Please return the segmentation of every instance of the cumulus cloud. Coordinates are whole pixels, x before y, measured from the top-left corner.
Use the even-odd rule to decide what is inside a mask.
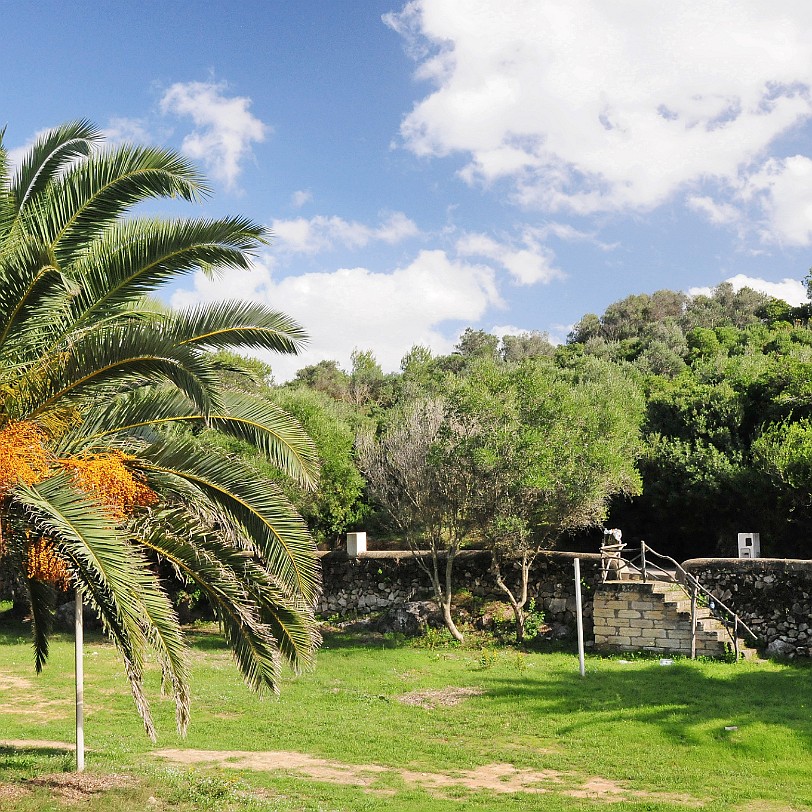
[[[202,161],[214,177],[222,181],[229,189],[234,189],[246,158],[250,157],[252,144],[263,141],[273,129],[250,113],[251,100],[245,97],[227,96],[228,86],[223,82],[190,82],[173,84],[164,94],[159,104],[162,113],[191,118],[195,126],[194,131],[185,137],[181,149],[191,157]]]
[[[403,35],[418,62],[417,77],[433,84],[433,91],[417,102],[402,122],[401,136],[406,147],[419,156],[467,155],[462,177],[471,184],[508,180],[518,201],[550,211],[562,210],[583,214],[652,209],[684,189],[693,195],[690,205],[721,225],[735,221],[735,212],[726,205],[746,193],[748,176],[759,174],[776,138],[811,118],[810,78],[812,74],[812,6],[804,0],[767,4],[753,0],[688,0],[676,3],[653,3],[648,0],[608,3],[603,0],[469,0],[462,15],[457,0],[411,0],[400,13],[387,15],[384,20]],[[805,163],[789,159],[763,191],[768,226],[780,229],[785,240],[807,243],[812,239],[808,206],[812,193],[801,194]],[[804,210],[786,227],[782,214],[800,195]]]
[[[730,225],[740,220],[742,216],[742,212],[735,206],[729,203],[719,202],[708,196],[692,195],[687,199],[688,207],[705,216],[713,225]]]
[[[496,262],[506,269],[515,282],[522,285],[528,285],[541,282],[547,282],[563,276],[562,272],[553,265],[555,258],[553,251],[541,243],[533,229],[528,228],[524,231],[519,245],[498,242],[488,235],[479,233],[469,233],[464,235],[457,241],[456,250],[460,256],[477,256],[486,258]]]
[[[812,160],[801,154],[782,159],[769,159],[758,172],[748,179],[746,194],[756,197],[760,203],[766,219],[764,233],[765,239],[779,242],[786,245],[807,246],[812,240]]]
[[[407,266],[384,273],[361,268],[344,268],[331,273],[313,273],[275,278],[271,265],[258,263],[252,271],[230,271],[226,280],[213,280],[201,273],[195,274],[193,288],[176,291],[171,301],[174,308],[229,298],[239,298],[265,302],[298,320],[310,332],[310,344],[302,356],[269,356],[276,379],[282,381],[292,377],[297,369],[324,359],[335,359],[345,368],[349,368],[351,352],[356,348],[373,350],[384,370],[396,370],[402,357],[415,344],[425,345],[437,353],[449,352],[454,343],[441,332],[446,322],[476,323],[490,307],[502,307],[492,268],[452,259],[443,250],[423,250]]]
[[[355,249],[364,247],[375,240],[390,244],[394,244],[419,234],[419,230],[414,222],[401,212],[393,212],[386,216],[375,228],[356,221],[349,221],[337,216],[318,216],[311,218],[298,218],[287,220],[274,220],[271,225],[276,245],[280,250],[294,253],[315,254],[341,247]]]
[[[748,287],[752,289],[783,300],[793,306],[797,306],[807,301],[807,291],[805,285],[796,279],[786,278],[778,282],[772,282],[758,278],[750,277],[743,274],[739,274],[725,280],[737,291],[744,287]],[[688,290],[689,295],[710,295],[713,290],[709,287],[696,287]]]

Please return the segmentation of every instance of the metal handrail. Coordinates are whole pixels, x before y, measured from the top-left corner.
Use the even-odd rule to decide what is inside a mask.
[[[681,574],[684,581],[708,597],[714,606],[710,607],[712,612],[716,606],[723,608],[726,613],[732,617],[735,625],[740,626],[750,635],[752,639],[757,641],[760,639],[735,612],[716,596],[703,586],[696,577],[689,573],[674,559],[669,556],[661,554],[641,540],[641,552],[647,550],[662,559],[671,562]],[[682,586],[687,595],[689,595],[688,591],[680,581],[675,579],[674,581]],[[718,618],[726,623],[725,618]]]
[[[710,611],[722,624],[732,641],[737,660],[739,655],[739,626],[755,640],[759,642],[759,638],[735,612],[700,583],[696,577],[689,573],[672,557],[660,553],[641,540],[641,553],[633,559],[620,558],[620,550],[616,551],[616,556],[623,566],[637,571],[642,577],[644,582],[648,581],[652,568],[667,577],[656,579],[678,584],[691,600],[692,652],[692,660],[696,655],[697,596],[701,593],[708,597]],[[649,560],[646,555],[647,551],[662,560],[673,564],[681,578],[674,577],[668,570],[656,563]],[[606,583],[609,570],[608,563],[605,567],[602,558],[602,580]],[[717,607],[722,608],[732,620],[722,616]],[[728,626],[733,625],[733,632]]]

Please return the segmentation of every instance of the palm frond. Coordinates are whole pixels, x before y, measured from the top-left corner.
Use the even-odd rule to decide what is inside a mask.
[[[200,490],[201,494],[215,504],[240,528],[257,553],[275,574],[280,584],[292,594],[300,595],[305,602],[314,600],[320,586],[319,568],[314,543],[303,521],[275,483],[260,476],[243,462],[208,450],[204,452],[187,443],[167,441],[144,448],[134,463],[149,478],[157,473],[187,481]]]
[[[313,487],[318,478],[319,462],[316,447],[297,420],[275,404],[262,399],[239,393],[225,392],[221,397],[220,409],[212,410],[208,415],[207,426],[252,444],[281,471],[294,479],[303,487]],[[109,401],[85,416],[84,422],[73,434],[64,439],[67,444],[75,440],[81,443],[95,443],[106,437],[129,434],[150,427],[171,424],[203,424],[203,417],[190,401],[176,390],[153,387],[143,387]]]
[[[29,201],[36,199],[61,170],[76,158],[89,155],[93,144],[99,141],[100,134],[97,128],[85,120],[63,124],[48,131],[39,137],[23,159],[10,190],[17,212],[21,212]]]
[[[112,225],[96,239],[74,265],[73,271],[83,290],[74,303],[74,317],[79,324],[93,318],[103,317],[152,292],[163,283],[200,268],[247,268],[249,255],[263,239],[265,229],[245,218],[235,217],[218,220],[156,220],[134,219]]]
[[[60,351],[50,353],[18,383],[20,417],[38,418],[59,404],[63,406],[96,400],[114,395],[122,389],[124,384],[149,384],[156,380],[168,381],[182,391],[204,415],[208,412],[216,395],[217,379],[210,363],[202,355],[169,340],[148,324],[136,324],[125,327],[111,328],[86,333]]]
[[[170,150],[124,145],[94,154],[88,159],[77,163],[52,182],[26,214],[25,228],[51,247],[59,266],[65,267],[78,258],[88,245],[133,205],[148,198],[177,197],[191,201],[197,199],[204,191],[202,180],[196,169],[184,158]]]
[[[31,611],[33,642],[35,657],[35,672],[40,673],[47,660],[49,652],[49,639],[53,626],[55,607],[55,591],[50,585],[43,581],[28,577],[26,583],[29,603]]]
[[[306,333],[296,322],[283,314],[260,304],[227,301],[209,305],[173,312],[168,320],[167,328],[180,343],[202,345],[216,350],[235,346],[256,348],[285,353],[297,353],[307,341]]]

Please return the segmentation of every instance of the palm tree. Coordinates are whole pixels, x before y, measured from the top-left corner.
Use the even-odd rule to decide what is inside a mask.
[[[156,653],[166,683],[175,694],[177,726],[185,731],[189,714],[187,651],[176,613],[157,575],[156,561],[166,562],[207,596],[245,679],[254,690],[276,690],[282,659],[297,669],[310,664],[319,641],[312,608],[320,583],[314,545],[304,524],[279,489],[237,459],[197,449],[191,434],[174,427],[212,427],[251,442],[301,485],[313,486],[317,473],[316,450],[297,422],[272,404],[222,388],[214,350],[237,347],[295,352],[306,338],[299,326],[283,315],[261,305],[232,302],[171,312],[148,297],[163,283],[201,268],[210,273],[245,267],[266,236],[263,228],[245,219],[154,219],[130,213],[138,203],[166,197],[196,201],[207,191],[194,167],[172,151],[129,145],[104,148],[98,130],[84,121],[62,125],[39,138],[13,174],[0,139],[0,555],[28,589],[37,671],[47,659],[57,580],[71,584],[97,613],[121,654],[137,707],[151,736],[155,732],[142,682],[146,653]]]

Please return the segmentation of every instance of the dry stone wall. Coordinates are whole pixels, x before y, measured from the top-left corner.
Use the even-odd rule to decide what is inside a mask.
[[[371,551],[351,559],[342,550],[322,554],[323,592],[316,610],[323,617],[351,618],[388,610],[412,601],[431,599],[432,591],[428,577],[408,551]],[[544,611],[547,622],[575,628],[575,588],[573,562],[575,553],[547,552],[538,557],[531,571],[529,595],[534,599],[538,608]],[[462,602],[473,609],[488,601],[505,599],[490,571],[491,557],[489,551],[465,551],[459,553],[454,565],[454,586]],[[585,626],[585,633],[591,637],[592,595],[600,577],[600,556],[596,554],[578,554],[581,564]],[[509,574],[508,581],[518,582],[518,571]]]
[[[790,657],[812,657],[812,560],[772,559],[691,559],[682,565],[718,598],[733,609],[759,636],[770,653]]]

